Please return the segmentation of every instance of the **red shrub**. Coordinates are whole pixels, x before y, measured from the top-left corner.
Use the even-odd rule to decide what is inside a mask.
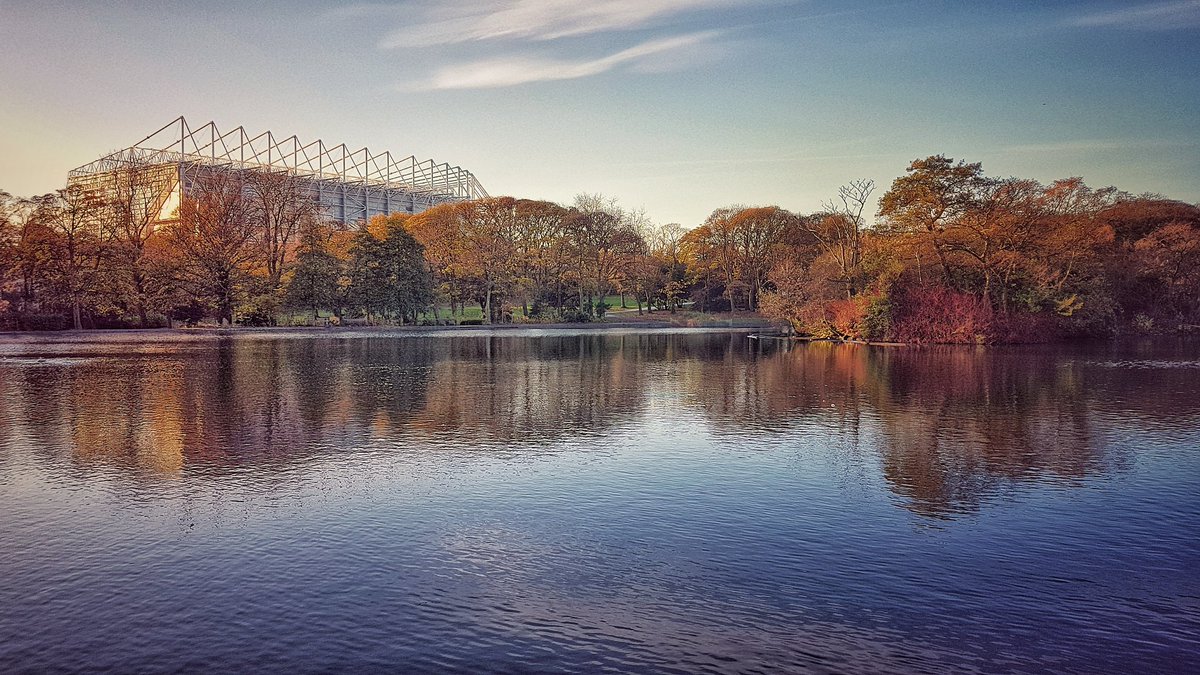
[[[1062,336],[1062,320],[1051,312],[1031,313],[1024,311],[999,312],[994,309],[986,298],[936,285],[926,285],[898,289],[894,292],[891,320],[893,339],[913,343],[988,344],[1001,343],[1027,343],[1052,341]]]
[[[901,289],[896,292],[893,298],[892,328],[894,337],[898,340],[912,343],[987,343],[995,341],[994,326],[996,314],[987,300],[975,295],[956,291],[942,286],[926,285]]]
[[[860,337],[860,327],[865,315],[864,303],[858,299],[845,299],[830,302],[826,304],[826,320],[840,335],[855,338]]]

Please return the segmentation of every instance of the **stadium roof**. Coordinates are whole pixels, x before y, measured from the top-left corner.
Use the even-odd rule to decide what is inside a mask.
[[[441,201],[447,199],[474,199],[488,196],[486,191],[470,171],[433,160],[418,160],[413,156],[395,159],[391,152],[375,153],[366,148],[352,150],[344,144],[328,145],[322,140],[303,142],[295,136],[281,137],[268,130],[252,136],[242,126],[223,133],[212,121],[194,128],[181,116],[129,147],[119,150],[71,171],[68,177],[75,178],[111,171],[133,164],[194,164],[273,172],[286,172],[315,180],[362,186],[371,189],[399,190]]]

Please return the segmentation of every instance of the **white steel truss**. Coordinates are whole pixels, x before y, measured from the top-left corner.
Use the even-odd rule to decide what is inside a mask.
[[[329,146],[321,140],[304,143],[295,136],[281,138],[268,131],[253,136],[240,126],[223,134],[212,121],[200,127],[194,128],[181,116],[132,146],[114,152],[69,172],[69,181],[81,181],[134,165],[178,165],[180,185],[186,193],[202,172],[217,169],[286,173],[305,179],[312,196],[320,203],[327,215],[344,223],[367,219],[374,215],[398,212],[415,213],[440,203],[487,197],[487,193],[472,173],[457,166],[409,157],[395,160],[390,152],[373,153],[366,148],[351,150],[344,144]]]

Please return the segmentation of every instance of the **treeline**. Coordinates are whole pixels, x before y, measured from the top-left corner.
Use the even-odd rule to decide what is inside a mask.
[[[868,229],[861,216],[874,186],[868,182],[851,183],[821,213],[796,219],[798,245],[784,244],[767,275],[773,289],[763,298],[763,311],[813,335],[908,342],[969,343],[1022,342],[1105,335],[1124,330],[1155,331],[1197,328],[1200,323],[1200,207],[1151,195],[1133,196],[1111,188],[1093,189],[1074,177],[1044,185],[1030,179],[986,177],[980,165],[934,156],[913,162],[879,199],[876,224]]]
[[[1171,330],[1200,324],[1200,208],[1152,195],[1132,196],[1111,188],[1093,189],[1074,178],[1043,185],[1033,180],[988,178],[979,165],[936,156],[913,162],[874,205],[874,183],[859,180],[846,185],[818,213],[802,215],[776,207],[722,207],[693,230],[678,224],[658,225],[600,195],[581,195],[570,205],[505,197],[444,204],[412,216],[393,213],[349,229],[324,219],[302,182],[286,175],[213,171],[202,174],[168,215],[161,212],[168,177],[160,167],[131,166],[32,200],[0,194],[0,327],[11,329],[152,326],[206,320],[257,325],[316,321],[321,316],[372,323],[448,323],[468,321],[468,308],[478,307],[477,321],[590,321],[606,315],[606,297],[618,294],[643,311],[760,312],[811,336],[916,342],[1006,342],[1105,334],[1125,330]]]

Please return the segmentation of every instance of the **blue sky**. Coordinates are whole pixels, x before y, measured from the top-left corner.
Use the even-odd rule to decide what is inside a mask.
[[[289,2],[78,2],[0,0],[0,189],[27,196],[60,187],[68,170],[139,139],[182,113],[192,122],[280,133],[449,162],[472,170],[490,193],[568,201],[579,192],[602,192],[658,221],[697,225],[715,208],[731,204],[774,205],[810,213],[851,178],[874,178],[882,192],[912,159],[938,153],[983,163],[987,174],[1051,179],[1079,175],[1088,183],[1200,202],[1200,0],[1027,2],[704,0],[508,0],[490,3],[417,1],[346,4]]]

